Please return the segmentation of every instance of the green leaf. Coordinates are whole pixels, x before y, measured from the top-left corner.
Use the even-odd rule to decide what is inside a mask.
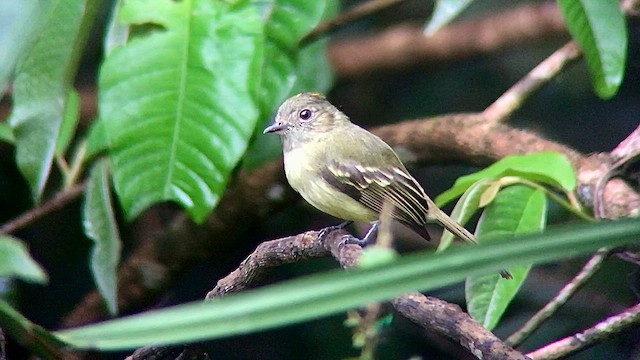
[[[260,85],[264,102],[262,108],[261,120],[254,133],[254,140],[248,150],[243,162],[243,166],[248,169],[254,169],[282,155],[281,143],[278,136],[266,136],[262,134],[264,127],[272,121],[272,116],[281,102],[290,95],[305,91],[327,92],[333,83],[333,73],[326,52],[327,40],[317,41],[301,49],[298,48],[298,40],[311,29],[321,20],[333,16],[337,11],[338,2],[334,0],[308,1],[292,0],[272,0],[267,2],[257,2],[272,9],[269,13],[265,29],[266,54],[263,66],[263,80]],[[295,36],[284,38],[280,35],[283,29],[296,28]],[[307,21],[291,23],[291,17],[308,19]]]
[[[0,323],[4,332],[8,333],[11,337],[19,343],[44,359],[61,359],[66,355],[60,350],[64,344],[50,332],[35,324],[30,321],[9,305],[6,301],[0,299]]]
[[[0,140],[11,144],[15,144],[15,138],[13,134],[12,130],[10,126],[7,122],[0,122]]]
[[[117,267],[120,259],[121,249],[121,241],[113,209],[113,203],[111,197],[111,192],[108,163],[106,159],[101,159],[94,164],[91,171],[83,205],[83,225],[85,234],[95,242],[90,259],[91,270],[98,289],[104,299],[111,314],[115,315],[117,311]]]
[[[67,149],[75,133],[76,127],[80,117],[80,101],[78,93],[75,89],[71,89],[67,95],[64,112],[56,146],[55,155],[58,156],[63,156]]]
[[[298,41],[304,35],[321,19],[326,12],[335,8],[335,1],[272,0],[251,0],[252,5],[258,8],[258,12],[262,14],[262,19],[265,25],[264,31],[265,39],[262,77],[258,91],[263,114],[267,115],[289,95],[297,79],[298,61]]]
[[[0,235],[0,277],[15,277],[26,281],[38,283],[47,283],[48,278],[45,272],[35,260],[30,256],[26,247],[22,241],[8,235]]]
[[[514,185],[502,189],[491,204],[484,211],[479,221],[476,234],[480,241],[497,238],[502,238],[531,233],[540,232],[544,229],[546,223],[547,203],[544,192],[539,189],[535,189],[522,185]],[[470,315],[491,331],[497,324],[524,281],[532,265],[521,263],[519,265],[508,269],[512,275],[513,279],[504,279],[498,274],[488,274],[469,278],[466,282],[466,290],[467,308]]]
[[[488,179],[497,179],[507,176],[516,176],[537,182],[557,187],[570,192],[574,190],[576,186],[576,179],[574,171],[571,164],[564,154],[553,152],[541,152],[522,155],[513,155],[505,157],[488,167],[475,173],[461,177],[456,181],[452,187],[439,195],[434,201],[441,207],[462,194],[472,185],[479,180]]]
[[[56,333],[62,340],[75,347],[90,349],[125,349],[150,344],[175,344],[223,337],[271,328],[317,318],[340,312],[375,301],[382,301],[413,290],[425,291],[457,282],[468,276],[494,272],[499,269],[525,263],[545,263],[582,255],[603,247],[614,247],[637,242],[640,235],[640,219],[625,220],[568,226],[552,230],[544,234],[529,235],[516,239],[503,239],[472,246],[461,246],[440,254],[428,253],[409,254],[383,266],[347,271],[337,270],[220,298],[206,303],[187,304],[79,328],[61,331]]]
[[[430,19],[424,31],[425,35],[430,36],[451,21],[460,13],[469,6],[469,4],[474,0],[437,0],[436,4]]]
[[[358,261],[357,266],[362,268],[378,266],[382,264],[388,263],[398,258],[398,255],[396,251],[390,248],[379,246],[370,246],[363,249],[362,253]]]
[[[620,7],[620,2],[616,0],[557,0],[563,14],[571,35],[581,47],[585,54],[587,64],[589,68],[594,89],[600,98],[607,99],[616,94],[623,80],[626,58],[628,36],[625,19]]]
[[[485,207],[494,200],[499,191],[502,187],[502,183],[498,180],[496,181],[490,182],[486,189],[481,193],[479,200],[478,207]]]
[[[480,198],[493,181],[494,180],[481,180],[470,186],[464,193],[456,204],[450,215],[451,218],[464,225],[473,215],[479,208]],[[444,250],[452,244],[456,237],[450,231],[444,231],[438,244],[437,252],[439,252]]]
[[[127,216],[131,218],[156,201],[173,200],[185,207],[194,220],[201,222],[219,200],[231,172],[244,152],[258,120],[266,117],[288,94],[296,79],[297,40],[319,20],[327,6],[324,1],[237,1],[233,3],[203,0],[173,1],[134,0],[122,3],[120,20],[131,26],[144,25],[145,32],[133,32],[126,45],[113,48],[102,69],[100,81],[101,118],[110,150],[115,187]]]
[[[86,140],[86,151],[85,158],[90,159],[102,152],[108,150],[108,141],[106,137],[106,132],[104,122],[98,118],[94,120],[89,129],[88,134]]]
[[[124,24],[118,20],[118,15],[122,6],[122,0],[115,0],[109,19],[103,49],[104,54],[109,55],[114,48],[125,45],[128,39],[130,27],[128,25]]]
[[[19,1],[0,1],[0,55],[0,93],[0,99],[10,76],[23,52],[32,42],[34,34],[38,28],[42,17],[49,5],[48,3],[36,0],[23,0]]]
[[[227,2],[203,0],[187,0],[178,2],[170,0],[134,0],[123,3],[119,19],[130,25],[146,25],[150,30],[130,39],[128,44],[113,49],[103,65],[100,78],[100,116],[110,149],[115,187],[128,218],[132,218],[156,201],[173,200],[185,207],[192,218],[200,223],[218,202],[231,172],[244,152],[259,115],[256,100],[249,90],[256,86],[258,68],[263,52],[261,44],[262,31],[259,14],[243,0],[232,6]]]
[[[51,4],[43,26],[39,30],[36,43],[31,47],[18,66],[17,76],[13,84],[14,107],[9,121],[16,139],[16,156],[19,169],[30,185],[33,198],[38,202],[48,178],[64,113],[64,104],[75,73],[82,48],[100,1],[70,0],[66,1],[58,0]]]

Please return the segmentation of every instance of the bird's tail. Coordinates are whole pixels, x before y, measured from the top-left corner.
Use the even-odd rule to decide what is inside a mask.
[[[429,215],[439,222],[445,229],[453,234],[458,237],[468,242],[477,244],[478,242],[476,237],[460,224],[454,220],[441,210],[436,205],[431,199],[427,199],[429,207]]]
[[[429,207],[429,214],[439,222],[446,230],[451,232],[456,236],[468,242],[472,243],[477,244],[478,242],[477,238],[461,225],[461,224],[454,220],[436,206],[434,202],[429,199],[427,199]],[[502,270],[499,272],[501,276],[506,279],[511,279],[512,275],[506,270]]]

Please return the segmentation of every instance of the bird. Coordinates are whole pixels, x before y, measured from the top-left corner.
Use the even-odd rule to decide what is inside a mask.
[[[456,236],[471,243],[477,243],[476,237],[436,206],[421,186],[409,172],[393,149],[379,137],[351,122],[348,116],[336,108],[321,93],[305,92],[289,98],[279,107],[273,124],[264,129],[264,134],[275,133],[282,137],[285,174],[290,185],[310,204],[324,213],[349,221],[369,222],[374,224],[365,239],[375,235],[380,214],[386,202],[392,205],[391,218],[407,226],[427,240],[431,239],[425,225],[434,220]]]

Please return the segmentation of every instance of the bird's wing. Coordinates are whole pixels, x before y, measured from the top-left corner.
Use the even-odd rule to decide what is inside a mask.
[[[416,229],[421,228],[427,223],[429,206],[424,191],[414,178],[402,169],[395,167],[375,167],[363,166],[352,161],[342,162],[331,160],[328,165],[321,173],[323,178],[330,184],[357,201],[376,212],[381,213],[384,202],[390,202],[394,207],[392,217]]]

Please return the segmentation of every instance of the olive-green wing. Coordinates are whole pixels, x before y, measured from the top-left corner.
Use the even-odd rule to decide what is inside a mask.
[[[384,168],[363,166],[352,161],[340,162],[333,160],[328,165],[321,173],[323,178],[330,184],[357,201],[376,212],[380,213],[385,202],[390,202],[394,208],[392,214],[393,218],[406,224],[428,240],[428,236],[424,227],[428,219],[428,210],[429,206],[424,191],[414,178],[403,170],[395,167],[388,167]]]

